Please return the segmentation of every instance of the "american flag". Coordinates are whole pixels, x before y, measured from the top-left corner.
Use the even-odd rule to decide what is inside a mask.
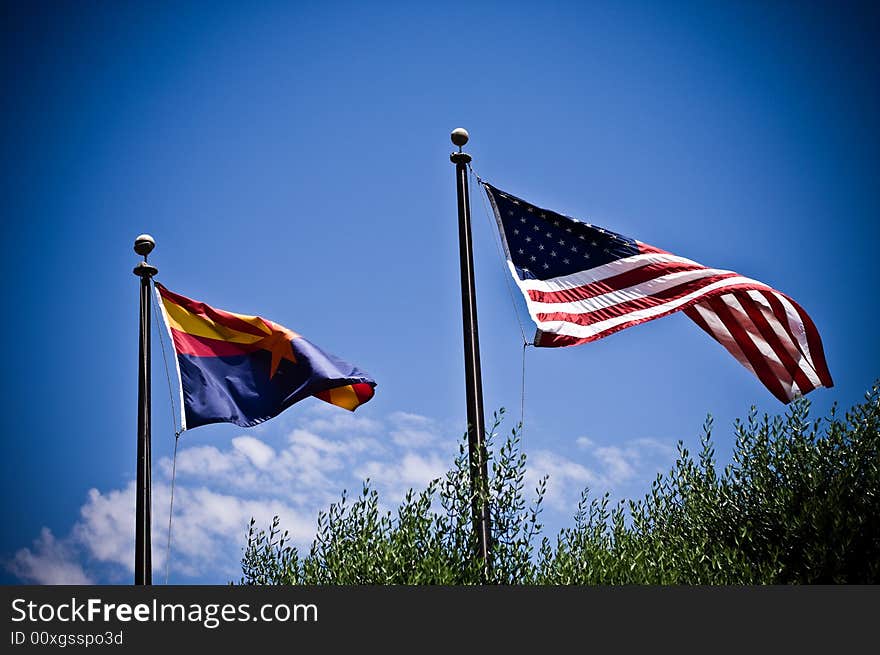
[[[814,389],[833,386],[818,331],[809,316],[794,300],[765,284],[728,270],[711,268],[616,233],[534,205],[482,182],[493,208],[511,272],[525,298],[528,310],[538,329],[533,345],[547,347],[571,346],[600,339],[620,330],[681,311],[729,351],[740,363],[757,376],[772,394],[785,403]]]

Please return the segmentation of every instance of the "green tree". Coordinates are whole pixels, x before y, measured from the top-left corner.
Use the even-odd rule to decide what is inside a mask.
[[[791,404],[784,415],[759,418],[753,407],[746,420],[735,422],[736,443],[731,463],[719,473],[714,454],[711,416],[704,425],[699,454],[694,458],[680,442],[677,460],[668,474],[657,476],[645,498],[609,506],[609,494],[593,499],[585,489],[571,528],[564,529],[553,540],[541,534],[540,512],[547,478],[541,481],[530,504],[524,497],[526,456],[521,452],[518,431],[514,429],[495,452],[503,411],[496,415],[489,439],[491,470],[489,493],[494,541],[491,572],[486,580],[473,550],[466,443],[463,439],[451,471],[419,493],[410,491],[395,512],[380,512],[378,494],[366,481],[361,495],[351,502],[346,495],[318,517],[318,533],[307,555],[301,557],[275,518],[268,530],[258,529],[252,519],[242,564],[244,584],[711,584],[880,583],[880,385],[875,384],[862,403],[854,406],[841,418],[834,407],[827,419],[809,420],[810,402],[804,398]]]

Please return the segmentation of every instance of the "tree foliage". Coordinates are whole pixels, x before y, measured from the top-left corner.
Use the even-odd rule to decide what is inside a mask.
[[[572,527],[563,530],[553,539],[542,535],[540,516],[547,478],[542,479],[530,503],[524,495],[526,461],[515,429],[495,451],[503,411],[496,415],[489,443],[491,470],[488,498],[492,515],[493,551],[488,576],[474,554],[466,443],[463,439],[454,466],[420,493],[410,490],[395,512],[381,512],[378,493],[365,481],[361,495],[351,501],[346,494],[318,517],[318,533],[307,555],[301,556],[275,518],[268,530],[258,529],[252,519],[242,564],[242,584],[613,584],[707,584],[880,583],[880,385],[875,384],[863,403],[855,405],[841,418],[834,407],[827,418],[810,421],[810,402],[803,398],[791,404],[784,415],[759,417],[753,407],[746,420],[735,422],[736,441],[731,463],[719,472],[715,459],[711,416],[704,425],[700,451],[695,458],[679,441],[677,460],[668,474],[658,475],[644,498],[610,506],[609,494],[595,498],[585,489]]]

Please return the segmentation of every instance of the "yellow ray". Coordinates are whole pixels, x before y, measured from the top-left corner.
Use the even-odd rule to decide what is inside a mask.
[[[168,321],[171,327],[196,336],[245,344],[255,343],[265,338],[264,336],[259,336],[242,332],[216,322],[205,316],[194,314],[174,303],[163,298],[163,304]],[[255,316],[235,315],[240,319],[257,328],[269,336],[272,332],[261,318]]]

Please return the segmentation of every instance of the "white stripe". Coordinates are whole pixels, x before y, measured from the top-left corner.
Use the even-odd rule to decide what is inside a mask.
[[[508,267],[513,277],[517,282],[517,286],[524,298],[526,303],[527,309],[532,319],[536,324],[538,332],[541,333],[540,323],[536,318],[536,314],[532,311],[531,306],[533,302],[529,296],[527,291],[522,285],[519,279],[515,268],[512,262],[508,259]],[[539,334],[536,334],[534,341],[534,343],[537,343],[539,338]]]
[[[815,370],[815,366],[812,361],[808,343],[805,332],[806,328],[796,309],[791,303],[786,296],[772,289],[773,294],[782,304],[786,312],[790,328],[798,342],[800,348],[809,362],[811,367]]]
[[[752,290],[746,292],[756,304],[772,329],[786,349],[788,353],[811,383],[814,388],[823,386],[811,364],[799,350],[789,334],[774,313],[771,306],[765,296],[758,291]]]
[[[703,266],[686,258],[669,254],[657,253],[646,253],[624,258],[586,270],[546,280],[529,279],[521,280],[514,271],[514,277],[523,290],[535,290],[549,292],[559,291],[583,286],[651,264],[658,263],[678,263],[699,266]]]
[[[738,361],[748,370],[757,375],[754,369],[737,342],[727,327],[713,310],[707,305],[702,303],[698,303],[692,306],[695,311],[700,315],[710,329],[713,337]]]
[[[182,383],[179,361],[170,326],[168,317],[162,297],[158,289],[154,285],[154,290],[157,297],[161,315],[168,335],[172,350],[174,351],[173,356],[177,373],[180,407],[181,433],[187,430]]]
[[[550,312],[587,313],[619,304],[644,298],[687,282],[704,278],[732,273],[732,271],[705,268],[662,275],[630,287],[613,291],[582,300],[567,302],[546,302],[530,301],[535,313]]]
[[[725,303],[731,311],[734,318],[752,341],[770,367],[772,373],[781,384],[788,400],[802,394],[795,382],[792,374],[787,371],[779,356],[768,342],[764,339],[759,330],[749,316],[737,297],[733,294],[725,294],[720,297],[721,301]]]
[[[627,314],[584,326],[565,321],[539,321],[529,307],[533,319],[542,331],[580,338],[588,338],[612,328],[633,321],[655,318],[666,313],[680,308],[696,298],[716,290],[735,285],[748,284],[758,288],[772,290],[765,285],[750,278],[738,276],[717,281],[682,297],[657,306],[631,312]]]

